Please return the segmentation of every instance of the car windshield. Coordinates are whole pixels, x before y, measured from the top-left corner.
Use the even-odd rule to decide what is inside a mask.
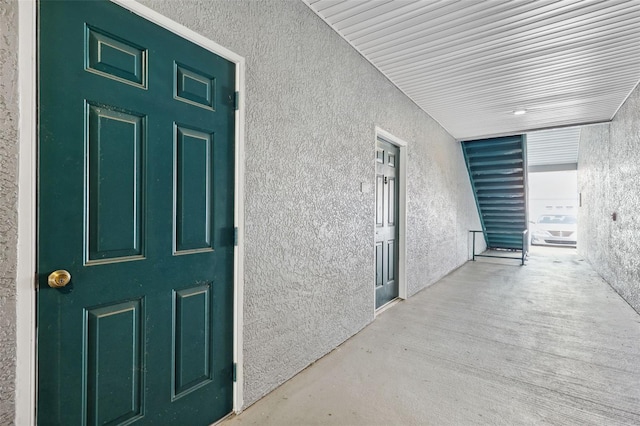
[[[575,216],[569,215],[542,215],[538,220],[538,224],[576,224],[577,220]]]

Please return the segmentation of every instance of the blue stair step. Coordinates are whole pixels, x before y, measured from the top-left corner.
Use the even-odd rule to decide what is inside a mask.
[[[522,151],[520,148],[509,148],[511,149],[493,150],[484,150],[468,151],[468,158],[474,160],[477,158],[493,157],[500,156],[506,156],[516,154],[521,155]]]

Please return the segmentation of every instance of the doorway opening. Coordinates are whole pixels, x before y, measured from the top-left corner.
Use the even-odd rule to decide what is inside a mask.
[[[531,231],[531,245],[536,246],[576,247],[578,238],[577,227],[577,214],[579,203],[577,192],[577,170],[529,173],[529,216]]]
[[[578,151],[581,127],[568,127],[527,133],[528,193],[528,213],[531,244],[531,249],[542,246],[575,249],[578,241],[577,224],[577,215],[579,204],[577,188],[577,173]]]

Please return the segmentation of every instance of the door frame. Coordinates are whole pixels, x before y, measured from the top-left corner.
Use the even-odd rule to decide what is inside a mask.
[[[18,62],[19,123],[18,198],[18,231],[16,289],[16,356],[15,423],[22,425],[35,425],[37,380],[36,359],[37,351],[36,316],[36,258],[37,240],[36,230],[37,206],[36,202],[37,166],[37,0],[23,0],[18,2],[18,35],[19,39]],[[131,0],[109,0],[156,24],[236,64],[235,90],[239,92],[238,109],[235,114],[235,160],[234,219],[238,232],[238,243],[234,251],[234,289],[233,358],[236,365],[236,380],[233,384],[233,411],[237,413],[241,411],[243,404],[243,329],[244,263],[244,218],[245,136],[245,58],[149,8]]]
[[[403,300],[408,298],[407,282],[406,277],[406,235],[407,213],[407,187],[408,143],[379,127],[375,125],[374,153],[378,138],[385,140],[395,146],[399,149],[399,164],[400,164],[398,176],[399,181],[398,210],[399,227],[398,232],[398,298]],[[373,303],[374,317],[381,313],[389,307],[393,305],[393,301],[376,310],[375,305],[375,286],[374,284],[372,297]],[[373,265],[374,277],[376,265],[374,253]],[[375,232],[371,239],[375,242]],[[375,177],[375,164],[373,170]],[[375,229],[375,216],[373,219]]]

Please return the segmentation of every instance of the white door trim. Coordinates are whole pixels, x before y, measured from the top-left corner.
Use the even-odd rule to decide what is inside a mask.
[[[408,158],[407,150],[409,146],[407,142],[376,126],[375,129],[375,142],[379,138],[384,140],[398,147],[400,152],[399,189],[399,210],[398,214],[399,220],[399,227],[398,246],[399,254],[398,263],[399,299],[405,299],[408,297],[406,275],[406,234],[407,212],[407,180]],[[375,307],[375,285],[373,289],[374,311],[374,315],[378,314],[384,311],[384,306],[376,312]],[[374,260],[374,272],[375,270],[375,258]],[[373,238],[375,242],[375,234]]]
[[[19,114],[18,208],[18,233],[16,287],[16,356],[15,425],[35,425],[36,371],[35,367],[36,351],[35,309],[36,233],[36,139],[37,113],[36,68],[36,0],[18,1],[19,27],[18,66]]]
[[[18,54],[19,120],[18,237],[17,285],[16,354],[16,412],[15,423],[19,425],[35,425],[37,377],[36,372],[36,331],[35,327],[36,311],[35,307],[36,295],[36,200],[37,94],[37,49],[36,0],[24,0],[19,2],[19,49]],[[235,412],[240,412],[243,405],[243,339],[244,249],[244,177],[245,165],[244,154],[245,120],[244,94],[245,90],[245,59],[240,56],[180,24],[132,0],[110,0],[146,19],[236,64],[236,78],[235,87],[239,94],[239,108],[236,112],[235,135],[235,207],[234,218],[238,233],[238,242],[234,256],[234,361],[237,365],[236,380],[233,386],[234,399],[233,408]]]

